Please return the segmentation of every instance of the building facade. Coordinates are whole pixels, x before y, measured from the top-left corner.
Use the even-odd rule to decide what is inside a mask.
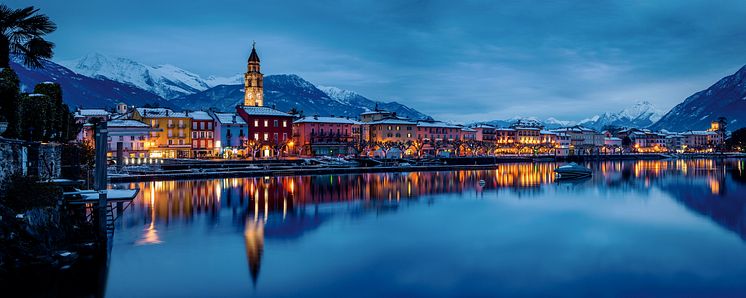
[[[210,112],[211,117],[215,120],[214,143],[218,155],[224,158],[234,158],[246,156],[246,143],[249,134],[247,123],[236,113]]]
[[[192,156],[200,158],[212,157],[216,155],[216,152],[214,144],[214,133],[215,129],[214,126],[215,122],[211,115],[207,112],[201,111],[196,111],[192,112],[185,112],[186,115],[191,118],[191,132]]]
[[[170,109],[164,108],[136,108],[132,113],[132,119],[148,124],[153,131],[150,132],[151,147],[150,145],[150,156],[157,158],[187,158],[191,157],[192,150],[191,133],[191,118],[183,112],[175,112]]]
[[[355,142],[360,140],[362,124],[357,121],[345,118],[333,117],[324,117],[314,116],[312,117],[305,117],[295,120],[293,124],[293,135],[294,145],[298,147],[302,155],[319,156],[334,156],[340,154],[352,154],[356,153],[351,145]]]

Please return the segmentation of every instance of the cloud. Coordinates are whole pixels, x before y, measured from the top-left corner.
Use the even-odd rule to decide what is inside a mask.
[[[60,59],[74,58],[92,51],[128,57],[150,64],[172,64],[206,75],[230,75],[243,71],[250,41],[257,40],[265,73],[296,73],[315,83],[351,89],[374,99],[396,100],[439,118],[460,121],[506,118],[518,115],[552,116],[562,119],[581,119],[596,113],[617,110],[644,97],[664,110],[670,108],[694,91],[702,89],[745,63],[746,28],[743,24],[746,2],[736,0],[728,1],[542,1],[326,1],[130,1],[106,2],[89,0],[65,1],[10,1],[9,6],[36,5],[58,23],[60,29],[50,37],[58,46],[56,52]]]

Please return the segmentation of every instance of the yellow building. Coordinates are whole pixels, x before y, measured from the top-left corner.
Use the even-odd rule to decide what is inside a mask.
[[[394,118],[389,118],[365,123],[369,128],[369,141],[374,142],[400,142],[415,141],[417,138],[416,134],[417,122],[409,121],[409,120]]]
[[[189,158],[191,154],[191,119],[185,112],[175,112],[170,109],[164,108],[136,108],[133,112],[132,118],[148,125],[153,129],[158,129],[161,131],[154,131],[150,133],[149,143],[147,147],[149,151],[149,156],[153,158]]]

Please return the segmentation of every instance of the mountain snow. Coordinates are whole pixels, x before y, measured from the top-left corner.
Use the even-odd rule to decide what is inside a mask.
[[[662,117],[662,112],[656,108],[653,104],[647,101],[639,101],[634,104],[616,113],[610,113],[608,112],[600,115],[596,115],[590,118],[580,121],[579,124],[591,128],[600,129],[604,126],[609,125],[624,127],[635,127],[642,128],[650,126]]]
[[[58,63],[78,74],[94,78],[104,78],[114,81],[131,85],[158,95],[166,99],[170,99],[202,91],[219,84],[235,83],[238,75],[233,77],[223,78],[212,76],[206,80],[196,74],[169,64],[153,66],[146,65],[130,59],[118,57],[111,57],[98,53],[92,53],[78,59],[66,61],[62,61]]]

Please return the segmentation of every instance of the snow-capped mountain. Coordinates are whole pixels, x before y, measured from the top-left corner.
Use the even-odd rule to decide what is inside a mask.
[[[133,105],[156,104],[161,105],[165,103],[164,99],[157,95],[128,84],[121,83],[104,78],[93,78],[78,74],[60,65],[48,60],[42,61],[43,68],[35,69],[29,68],[23,65],[20,58],[14,56],[11,61],[11,67],[19,76],[22,92],[31,92],[36,84],[43,82],[55,82],[60,84],[62,88],[64,101],[73,109],[80,106],[85,107],[112,107],[122,101]]]
[[[353,92],[332,87],[323,87],[326,91],[333,90],[333,96],[311,83],[296,75],[270,75],[264,77],[264,88],[265,106],[275,106],[278,110],[288,111],[293,108],[302,111],[305,115],[340,116],[357,117],[360,113],[374,109],[376,105],[380,108],[395,112],[401,116],[419,119],[427,117],[425,114],[395,102],[379,102],[371,100]],[[168,104],[185,109],[206,109],[213,108],[219,110],[230,111],[243,102],[243,85],[220,85],[201,92],[185,96],[173,100]]]
[[[553,117],[550,117],[544,120],[540,120],[539,118],[535,117],[517,116],[508,119],[502,120],[493,120],[479,123],[483,123],[488,124],[498,127],[508,127],[514,124],[519,123],[528,123],[537,124],[543,126],[547,129],[551,129],[575,125],[577,123],[575,121],[563,120],[559,120]]]
[[[723,78],[708,88],[692,95],[676,106],[658,121],[649,128],[654,129],[664,129],[673,131],[702,130],[709,128],[710,121],[716,121],[720,117],[725,117],[728,122],[728,130],[734,130],[746,126],[746,66],[744,66],[734,74]]]
[[[360,107],[364,109],[364,111],[369,111],[373,110],[377,107],[385,110],[398,113],[396,114],[414,119],[423,119],[428,117],[428,116],[414,109],[398,103],[394,101],[388,102],[375,101],[367,98],[355,92],[335,87],[327,86],[318,86],[316,87],[332,99],[342,104],[356,107]]]
[[[615,113],[608,112],[588,118],[577,123],[590,128],[601,129],[607,125],[623,127],[633,127],[642,128],[650,126],[661,118],[662,114],[654,105],[647,101],[638,101],[635,104]]]
[[[170,99],[202,91],[216,85],[235,82],[235,76],[227,78],[211,77],[206,80],[196,74],[172,65],[167,64],[155,66],[149,66],[127,58],[111,57],[98,53],[92,53],[78,59],[67,61],[59,61],[60,64],[79,74],[94,78],[103,78],[131,85],[158,95],[166,99]]]

